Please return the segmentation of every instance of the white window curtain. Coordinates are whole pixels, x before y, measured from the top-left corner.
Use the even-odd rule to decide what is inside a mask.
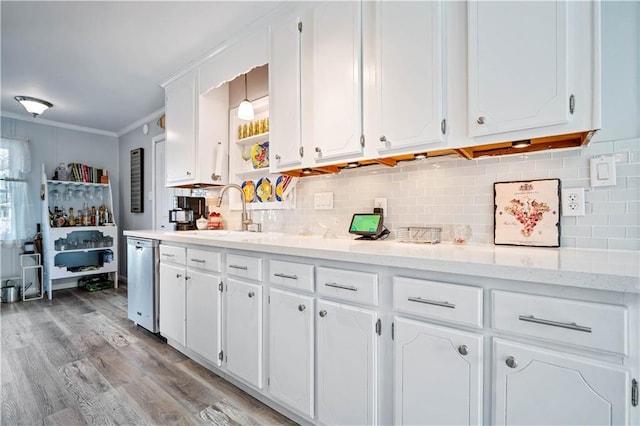
[[[28,233],[28,222],[32,221],[34,207],[28,195],[27,175],[31,170],[31,158],[28,141],[18,139],[0,138],[0,245],[15,245],[31,237]]]

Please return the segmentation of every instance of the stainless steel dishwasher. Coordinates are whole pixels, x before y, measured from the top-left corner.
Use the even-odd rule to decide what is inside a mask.
[[[154,333],[159,331],[158,311],[159,311],[158,291],[159,267],[159,258],[158,241],[155,240],[127,237],[127,276],[128,298],[128,318],[137,324]]]

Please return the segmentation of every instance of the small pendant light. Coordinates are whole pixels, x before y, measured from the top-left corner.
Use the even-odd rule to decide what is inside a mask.
[[[254,110],[252,105],[247,96],[247,75],[245,72],[244,76],[245,82],[245,96],[244,100],[240,104],[238,110],[238,118],[244,120],[254,120]]]

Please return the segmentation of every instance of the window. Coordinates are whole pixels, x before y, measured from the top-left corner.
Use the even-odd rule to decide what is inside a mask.
[[[21,241],[32,236],[27,234],[27,221],[32,220],[33,210],[30,206],[26,176],[31,170],[31,161],[28,141],[16,139],[0,138],[0,243],[5,243]]]

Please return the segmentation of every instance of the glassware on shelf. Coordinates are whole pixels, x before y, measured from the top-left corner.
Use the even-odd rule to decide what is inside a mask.
[[[54,189],[49,192],[49,196],[52,202],[57,203],[60,199],[60,192],[56,189]]]
[[[65,201],[69,201],[73,198],[74,194],[74,192],[72,188],[71,187],[67,187],[64,192],[63,195],[64,202]]]
[[[94,196],[95,200],[99,201],[99,202],[103,201],[103,188],[99,187],[96,187],[94,191]]]
[[[77,188],[74,192],[74,194],[75,198],[79,199],[83,199],[85,194],[83,190],[81,188]]]
[[[252,159],[252,146],[246,145],[242,147],[241,158],[246,162]]]

